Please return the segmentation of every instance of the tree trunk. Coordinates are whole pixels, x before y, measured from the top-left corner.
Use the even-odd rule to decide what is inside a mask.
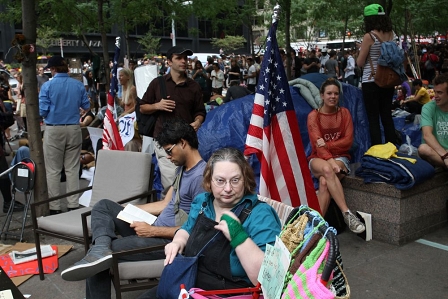
[[[25,59],[22,63],[23,84],[25,92],[28,129],[28,137],[30,148],[31,158],[36,164],[35,176],[34,197],[35,202],[46,200],[48,196],[43,150],[43,146],[40,125],[39,107],[37,89],[36,66],[36,38],[37,18],[35,8],[35,0],[22,0],[22,17],[23,33],[26,39],[26,45],[34,45],[34,51],[30,53],[25,53]],[[48,211],[48,206],[41,206],[37,211],[38,216],[44,215]]]

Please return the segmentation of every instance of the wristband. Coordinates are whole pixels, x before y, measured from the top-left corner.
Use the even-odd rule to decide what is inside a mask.
[[[221,216],[221,220],[227,221],[226,222],[229,230],[230,238],[230,245],[234,248],[235,248],[241,244],[249,237],[247,233],[244,230],[241,224],[237,221],[228,215],[225,214]]]
[[[448,158],[448,152],[446,153],[440,157],[442,158],[440,159],[444,160]]]

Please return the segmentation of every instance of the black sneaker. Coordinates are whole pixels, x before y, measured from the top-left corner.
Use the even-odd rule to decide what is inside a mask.
[[[50,215],[55,215],[60,214],[63,212],[60,210],[51,210],[50,208]]]
[[[92,276],[102,271],[109,269],[112,265],[112,252],[108,246],[104,245],[93,245],[89,250],[86,256],[81,260],[76,263],[71,267],[65,270],[61,273],[62,278],[67,281],[76,281],[83,280]]]
[[[16,212],[23,211],[25,207],[22,203],[16,201],[14,205],[13,213],[14,212]],[[12,202],[5,202],[3,205],[3,213],[8,213],[11,203]]]

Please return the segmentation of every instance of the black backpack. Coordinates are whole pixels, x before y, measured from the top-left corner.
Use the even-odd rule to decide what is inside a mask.
[[[153,137],[154,130],[157,119],[159,113],[155,112],[151,114],[142,114],[140,111],[141,99],[137,97],[137,102],[135,108],[136,118],[138,129],[139,134],[146,136]],[[166,93],[166,88],[164,76],[160,76],[158,77],[161,93],[162,98],[166,98],[167,94]]]

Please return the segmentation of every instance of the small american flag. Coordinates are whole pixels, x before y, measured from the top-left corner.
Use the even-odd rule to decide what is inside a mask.
[[[117,88],[117,70],[118,60],[120,55],[119,38],[117,38],[115,45],[116,45],[113,63],[112,76],[110,84],[110,88],[108,93],[106,114],[104,119],[103,128],[103,149],[116,150],[124,150],[124,148],[121,137],[116,124],[114,117],[115,96]]]
[[[299,127],[286,76],[279,50],[276,37],[276,33],[278,22],[274,20],[266,40],[267,45],[262,64],[250,123],[246,140],[245,155],[256,154],[261,166],[261,171],[259,189],[259,194],[285,203],[295,207],[304,204],[318,211],[320,209],[302,142]]]

